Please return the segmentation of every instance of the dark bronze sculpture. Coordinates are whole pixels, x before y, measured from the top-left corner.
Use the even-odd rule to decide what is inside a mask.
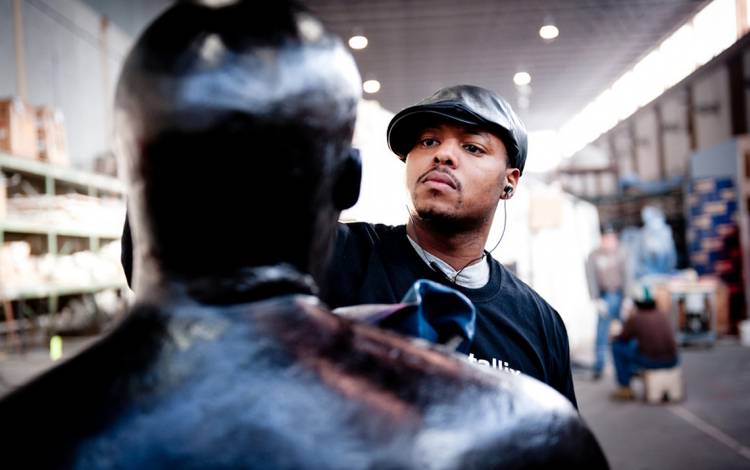
[[[342,468],[468,468],[607,467],[601,449],[568,402],[550,388],[530,378],[493,373],[409,339],[333,315],[316,297],[311,274],[322,268],[339,211],[355,202],[359,187],[359,163],[350,147],[360,83],[353,59],[337,39],[327,34],[316,19],[292,4],[239,1],[216,7],[193,1],[176,4],[150,26],[128,56],[117,91],[116,124],[129,192],[129,208],[135,243],[135,286],[139,302],[123,323],[94,346],[4,398],[0,403],[0,440],[5,468]]]

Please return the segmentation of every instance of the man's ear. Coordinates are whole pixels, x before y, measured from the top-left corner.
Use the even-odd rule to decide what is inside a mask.
[[[334,207],[339,211],[350,208],[357,202],[360,192],[362,173],[362,163],[359,150],[355,148],[351,148],[346,158],[340,165],[340,169],[336,174],[336,179],[333,186],[333,199]]]
[[[507,168],[505,176],[505,183],[503,189],[503,194],[501,195],[501,199],[510,199],[513,195],[517,187],[520,177],[520,170],[517,168]]]

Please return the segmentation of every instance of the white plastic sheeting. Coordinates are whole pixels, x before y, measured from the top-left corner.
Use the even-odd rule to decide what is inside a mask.
[[[409,217],[406,206],[408,199],[405,183],[404,163],[388,148],[386,138],[387,126],[394,114],[382,108],[376,101],[360,101],[354,137],[354,146],[360,149],[363,162],[363,180],[359,199],[356,205],[341,214],[341,221],[363,221],[396,225],[405,223]]]
[[[599,222],[597,210],[593,205],[569,195],[558,188],[530,178],[522,178],[515,196],[508,204],[509,212],[509,224],[505,240],[493,255],[507,266],[515,262],[517,274],[558,311],[566,325],[573,359],[582,363],[592,363],[596,324],[596,311],[588,291],[585,269],[585,262],[588,255],[599,243]],[[497,231],[502,218],[498,213],[492,231]],[[549,222],[540,224],[540,220]]]

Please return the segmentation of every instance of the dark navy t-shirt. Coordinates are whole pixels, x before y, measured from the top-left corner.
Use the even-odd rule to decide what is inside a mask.
[[[339,224],[335,251],[322,297],[332,308],[358,304],[398,303],[416,279],[429,279],[449,286],[465,294],[477,308],[476,334],[470,350],[469,359],[510,374],[525,373],[553,387],[577,406],[572,380],[567,333],[559,314],[532,289],[494,259],[487,257],[490,268],[489,283],[478,289],[466,288],[452,283],[441,274],[434,271],[419,257],[407,239],[405,226],[391,226],[362,223]]]

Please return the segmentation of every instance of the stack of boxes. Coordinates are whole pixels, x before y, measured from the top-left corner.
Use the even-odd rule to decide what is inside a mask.
[[[37,123],[35,109],[18,98],[0,100],[0,151],[21,157],[36,159],[38,154],[37,127]]]
[[[725,281],[739,281],[740,272],[735,268],[739,266],[740,257],[737,216],[737,199],[734,181],[730,178],[700,178],[692,182],[688,199],[689,219],[688,239],[692,266],[701,274],[717,274],[726,277]]]
[[[61,111],[45,106],[41,106],[36,109],[38,146],[40,159],[55,164],[65,166],[69,166],[70,162],[68,157],[67,146],[67,142],[64,119]]]
[[[42,160],[55,164],[65,166],[69,165],[64,119],[60,111],[47,106],[37,107],[32,106],[18,98],[0,99],[0,151],[14,156]]]
[[[749,171],[744,167],[744,154],[750,150],[750,137],[738,136],[719,144],[701,150],[692,155],[690,162],[691,183],[688,196],[690,253],[693,267],[701,274],[713,274],[724,282],[729,290],[730,332],[735,333],[739,321],[747,316],[746,290],[750,291],[750,276],[748,271],[746,250],[750,248],[747,209],[746,188]]]
[[[718,177],[709,177],[694,179],[690,186],[690,194],[688,198],[689,221],[688,234],[688,242],[691,264],[700,275],[712,275],[722,280],[729,290],[730,303],[735,304],[742,302],[743,289],[742,260],[739,234],[737,192],[734,180],[730,178]]]
[[[4,218],[7,212],[7,186],[5,177],[0,173],[0,219]]]

